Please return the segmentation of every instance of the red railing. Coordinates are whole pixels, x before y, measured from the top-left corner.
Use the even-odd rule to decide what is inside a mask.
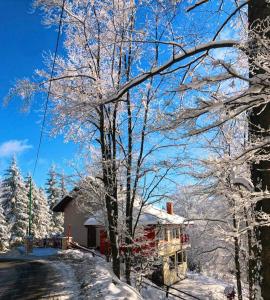
[[[189,235],[187,234],[181,234],[180,237],[181,243],[184,244],[189,243]]]

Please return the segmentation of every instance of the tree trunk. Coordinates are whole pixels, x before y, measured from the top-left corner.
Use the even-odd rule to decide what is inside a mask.
[[[242,294],[241,274],[240,260],[239,245],[239,241],[237,237],[235,237],[234,240],[235,253],[234,258],[235,262],[236,274],[237,292],[238,296],[238,300],[242,300],[243,299]]]
[[[130,93],[128,90],[126,102],[128,119],[128,126],[127,130],[128,136],[127,162],[126,179],[126,233],[125,242],[126,246],[125,257],[125,272],[126,282],[131,285],[131,278],[130,278],[132,258],[132,251],[131,247],[133,242],[132,243],[133,229],[133,207],[132,194],[131,196],[132,190],[132,185],[131,187],[132,182],[131,178],[132,174],[133,150],[133,131],[132,126],[133,122],[132,116],[131,101],[130,97],[131,97]],[[130,79],[132,59],[132,43],[130,43],[127,55],[124,58],[125,62],[126,78],[127,83]],[[130,17],[130,27],[129,29],[131,34],[129,38],[132,40],[132,34],[134,27],[134,15],[135,11],[133,11]]]
[[[241,300],[243,299],[242,294],[241,274],[240,259],[240,254],[239,241],[238,237],[234,237],[234,249],[235,247],[234,258],[235,263],[236,277],[237,289],[238,299]],[[233,216],[233,225],[235,230],[237,230],[235,213]]]
[[[247,276],[248,278],[249,296],[249,300],[252,300],[253,298],[253,288],[252,269],[252,233],[251,229],[247,229],[247,234],[248,252],[248,272]],[[245,218],[246,228],[249,228],[248,214],[246,208],[244,208],[244,214]]]
[[[120,257],[119,252],[118,229],[118,215],[117,192],[117,182],[116,177],[115,162],[112,162],[114,155],[115,149],[114,142],[112,143],[112,138],[106,131],[104,123],[104,107],[102,104],[100,107],[100,142],[102,157],[103,182],[106,195],[105,198],[108,226],[110,245],[112,257],[112,265],[114,274],[120,279]]]
[[[113,206],[112,203],[111,196],[107,195],[106,198],[107,215],[109,226],[109,233],[110,243],[112,258],[112,266],[114,274],[119,278],[120,278],[120,258],[119,254],[118,235],[117,230],[114,228],[117,228],[117,223],[115,219]]]
[[[130,276],[131,268],[131,259],[132,251],[130,247],[132,244],[132,239],[131,239],[133,232],[133,206],[131,196],[131,181],[132,159],[132,142],[133,144],[132,137],[132,118],[130,102],[130,95],[128,92],[127,96],[127,100],[128,122],[128,146],[127,169],[127,174],[126,190],[127,188],[126,195],[126,231],[127,229],[125,240],[126,247],[125,256],[125,271],[126,283],[131,284]]]
[[[259,286],[257,291],[261,290],[261,294],[264,300],[270,299],[270,226],[258,226],[255,230],[256,243],[253,251],[255,259],[252,272],[255,286]],[[249,131],[251,141],[254,141],[259,138],[262,139],[266,139],[270,137],[270,102],[265,106],[263,105],[252,109],[249,117],[250,123]],[[252,179],[256,192],[270,190],[270,160],[259,160],[251,165],[251,173]],[[270,15],[270,2],[266,0],[253,0],[249,2],[249,10],[248,15],[249,23],[250,27],[256,20],[261,21]],[[265,198],[259,201],[258,201],[255,207],[255,212],[262,212],[270,214],[270,198]],[[259,68],[252,72],[250,70],[250,79],[259,74],[263,74],[265,72]],[[266,147],[257,152],[257,155],[270,153],[270,147]],[[250,60],[250,68],[251,70],[256,58],[256,53],[251,53]],[[252,42],[252,49],[257,49]]]

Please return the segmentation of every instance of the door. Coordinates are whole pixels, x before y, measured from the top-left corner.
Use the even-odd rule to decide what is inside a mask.
[[[88,237],[87,246],[90,248],[92,248],[96,247],[96,228],[93,226],[89,226],[87,227],[88,233]]]

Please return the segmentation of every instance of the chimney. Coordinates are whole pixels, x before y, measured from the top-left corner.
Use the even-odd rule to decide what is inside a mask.
[[[173,202],[167,202],[166,205],[167,209],[167,213],[173,215]]]

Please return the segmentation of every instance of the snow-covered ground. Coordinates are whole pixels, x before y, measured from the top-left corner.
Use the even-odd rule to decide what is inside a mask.
[[[171,294],[174,294],[179,296],[186,300],[192,300],[196,299],[205,300],[225,300],[227,299],[224,293],[225,288],[232,285],[229,283],[216,279],[196,273],[189,272],[187,278],[173,285],[169,292],[171,293],[168,298],[166,298],[166,292],[161,290],[158,286],[154,285],[151,281],[145,280],[146,284],[144,284],[142,289],[140,292],[144,299],[151,300],[163,300],[167,299],[171,300],[177,300],[181,298],[172,296]],[[243,299],[248,299],[247,295],[247,291],[245,288],[243,291]],[[196,298],[191,297],[186,294],[189,294],[196,297]],[[181,291],[186,293],[182,293],[176,290],[181,290]],[[234,298],[237,299],[237,296]]]
[[[144,283],[140,291],[141,295],[133,288],[118,279],[113,273],[109,264],[105,262],[105,260],[97,256],[93,257],[92,254],[84,253],[77,250],[68,250],[61,253],[59,259],[70,266],[74,271],[74,273],[80,285],[80,297],[77,299],[110,300],[164,300],[168,299],[171,300],[182,299],[171,295],[166,299],[166,292],[145,278]],[[188,273],[188,277],[185,279],[173,285],[172,287],[177,289],[169,289],[169,292],[179,296],[186,300],[195,300],[186,294],[190,294],[201,300],[223,300],[227,299],[224,294],[224,289],[231,284],[196,273]],[[176,290],[186,292],[182,293]]]
[[[133,288],[118,279],[113,273],[110,265],[102,257],[94,256],[90,253],[84,253],[78,250],[72,250],[62,251],[50,248],[35,248],[31,256],[44,257],[57,254],[49,262],[56,270],[62,274],[63,280],[63,286],[67,292],[63,299],[74,299],[109,300],[166,300],[164,299],[174,300],[180,298],[170,295],[166,299],[166,292],[145,278],[144,282],[140,291],[141,295]],[[179,296],[186,300],[195,299],[186,295],[190,294],[202,300],[225,300],[224,289],[231,284],[229,283],[199,274],[189,272],[187,278],[173,285],[169,292]],[[23,248],[19,248],[21,254],[24,254]],[[244,299],[247,299],[246,295],[244,290]],[[182,293],[176,290],[180,290],[187,293]]]
[[[236,292],[236,281],[232,276],[230,281],[228,282],[221,280],[213,278],[196,273],[188,272],[187,278],[180,282],[172,286],[185,291],[187,291],[193,295],[203,300],[220,300],[227,299],[224,294],[225,287],[234,287]],[[246,300],[248,299],[248,287],[242,283],[242,287],[243,299]],[[237,299],[237,295],[236,293],[235,299]]]
[[[137,291],[125,283],[119,280],[113,273],[109,264],[103,259],[97,256],[93,257],[91,253],[86,253],[76,250],[68,250],[63,252],[59,255],[59,259],[64,263],[72,268],[77,279],[80,285],[80,295],[76,299],[106,300],[142,300],[142,298]]]
[[[185,279],[178,283],[172,286],[178,289],[187,292],[203,300],[220,300],[227,299],[225,295],[224,294],[224,289],[230,284],[228,284],[223,281],[214,279],[200,274],[192,273],[188,273],[188,278]],[[180,295],[182,294],[175,291],[172,292]],[[188,297],[187,298],[187,299],[191,299],[193,298]]]

